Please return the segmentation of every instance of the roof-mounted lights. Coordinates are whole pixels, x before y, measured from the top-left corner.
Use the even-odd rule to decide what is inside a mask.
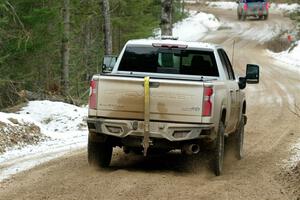
[[[163,37],[162,35],[160,39],[163,40],[176,40],[180,39],[177,37],[165,35],[163,35]]]
[[[152,46],[154,47],[169,48],[181,48],[185,49],[189,46],[188,45],[178,44],[172,44],[158,43],[153,43]]]

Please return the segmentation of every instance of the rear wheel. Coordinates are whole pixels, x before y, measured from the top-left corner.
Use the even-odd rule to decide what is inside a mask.
[[[111,161],[113,147],[107,139],[105,142],[95,142],[90,140],[92,139],[89,139],[88,142],[88,162],[90,165],[99,167],[104,168],[108,167]]]
[[[267,20],[268,19],[268,15],[264,15],[264,20]]]
[[[214,158],[213,162],[214,166],[214,172],[216,176],[219,176],[221,174],[223,166],[224,156],[224,131],[225,129],[224,122],[220,122],[216,140],[215,145],[214,154]]]
[[[246,15],[244,14],[241,15],[241,20],[244,21],[246,20]]]
[[[236,132],[236,156],[238,160],[241,160],[243,158],[244,154],[244,149],[243,151],[244,143],[244,131],[245,121],[245,117],[243,114],[242,116],[239,123],[238,128]]]
[[[241,21],[241,14],[238,13],[237,16],[239,21],[240,19]]]

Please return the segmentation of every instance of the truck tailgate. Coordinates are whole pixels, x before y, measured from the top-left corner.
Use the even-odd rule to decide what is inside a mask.
[[[166,80],[162,79],[150,79],[150,120],[177,122],[186,122],[197,123],[201,122],[202,112],[203,90],[203,82],[199,81]],[[139,78],[112,76],[99,76],[97,88],[97,116],[121,119],[132,119],[143,120],[144,116],[144,78]]]

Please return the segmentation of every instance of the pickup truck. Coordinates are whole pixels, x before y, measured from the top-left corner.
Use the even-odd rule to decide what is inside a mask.
[[[87,122],[89,131],[88,144],[88,162],[92,165],[96,165],[100,167],[109,167],[111,160],[113,147],[122,147],[125,153],[132,152],[143,153],[145,156],[154,152],[167,152],[173,150],[180,150],[184,154],[198,154],[203,145],[209,145],[213,153],[214,173],[219,176],[222,170],[224,155],[224,138],[234,133],[236,140],[236,150],[238,159],[242,159],[243,153],[244,127],[247,121],[246,114],[246,99],[243,90],[247,83],[259,83],[259,66],[248,64],[245,77],[236,78],[232,66],[224,49],[218,45],[196,42],[187,42],[170,39],[166,40],[162,39],[158,40],[143,39],[128,41],[116,60],[105,57],[105,62],[112,61],[104,64],[103,72],[112,72],[93,75],[90,86],[89,107]],[[112,71],[106,69],[113,63]]]
[[[237,15],[239,20],[243,20],[244,22],[248,16],[257,17],[260,19],[262,19],[267,20],[268,18],[270,5],[269,0],[238,0],[236,1],[238,5],[237,8]]]

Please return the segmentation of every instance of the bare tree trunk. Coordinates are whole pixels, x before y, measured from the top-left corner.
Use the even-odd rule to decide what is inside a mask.
[[[104,17],[104,40],[105,54],[107,55],[111,55],[112,53],[112,35],[111,28],[110,11],[109,0],[102,0],[102,10]]]
[[[63,29],[62,48],[61,52],[62,56],[62,61],[61,65],[62,69],[62,84],[63,88],[62,92],[65,96],[69,95],[69,69],[70,49],[69,45],[70,29],[70,1],[68,0],[64,0],[63,3]]]
[[[183,16],[184,15],[185,7],[185,0],[182,0],[181,14]]]
[[[91,64],[91,45],[92,41],[91,43],[92,38],[91,33],[91,22],[92,21],[88,20],[87,21],[83,26],[84,32],[83,30],[84,35],[83,46],[83,63],[85,67],[86,71],[86,80],[89,80],[91,73],[91,68],[90,70]]]
[[[161,13],[161,35],[172,36],[172,0],[161,0],[161,4],[162,8]]]

